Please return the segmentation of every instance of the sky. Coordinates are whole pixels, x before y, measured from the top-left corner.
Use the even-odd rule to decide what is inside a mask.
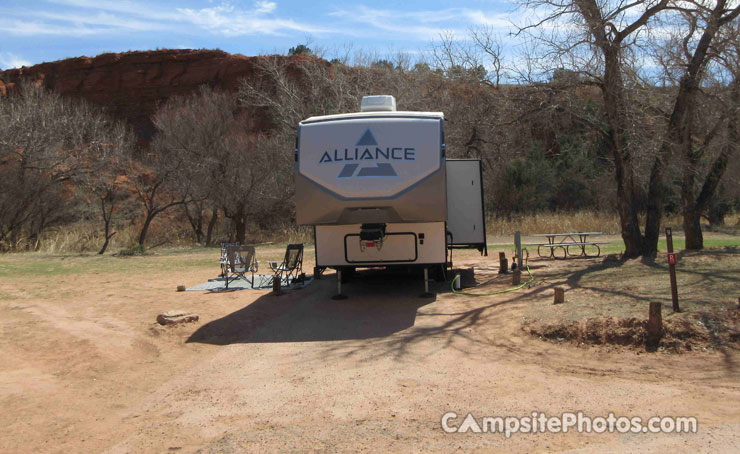
[[[404,52],[413,55],[428,51],[432,42],[443,32],[451,32],[456,36],[464,36],[469,28],[488,27],[505,34],[511,31],[515,5],[512,0],[475,0],[465,1],[443,0],[352,1],[266,0],[186,0],[182,1],[112,0],[0,0],[0,68],[4,69],[80,56],[94,56],[102,53],[165,48],[217,49],[247,55],[286,53],[290,47],[307,42],[310,47],[323,49],[326,58],[355,54],[358,50],[383,56]]]

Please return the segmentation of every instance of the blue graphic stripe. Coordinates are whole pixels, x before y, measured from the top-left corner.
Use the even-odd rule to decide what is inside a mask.
[[[359,165],[360,164],[345,164],[337,177],[338,178],[349,178],[353,176],[355,171]]]
[[[366,167],[361,169],[358,173],[357,177],[396,177],[397,175],[392,165],[388,163],[377,163],[375,167]]]

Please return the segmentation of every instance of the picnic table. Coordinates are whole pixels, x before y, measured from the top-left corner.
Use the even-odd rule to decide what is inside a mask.
[[[601,241],[596,241],[591,237],[602,235],[602,232],[571,232],[569,233],[556,233],[536,234],[532,236],[547,238],[547,243],[531,243],[526,245],[533,246],[537,246],[538,257],[546,258],[591,257],[598,257],[600,254],[600,244],[606,244],[609,242]],[[561,256],[555,251],[563,251]]]

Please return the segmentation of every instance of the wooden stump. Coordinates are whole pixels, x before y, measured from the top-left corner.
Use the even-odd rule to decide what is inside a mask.
[[[521,284],[521,270],[517,269],[513,271],[512,278],[512,285],[516,286]]]
[[[662,336],[663,332],[662,315],[662,304],[659,302],[650,302],[649,309],[649,316],[646,328],[647,332],[647,340],[649,345],[656,345]]]
[[[554,304],[561,304],[565,302],[565,289],[561,287],[555,287],[554,290]]]
[[[273,279],[273,286],[272,293],[274,296],[278,296],[282,294],[281,287],[281,280],[279,276],[275,276]]]
[[[507,273],[508,269],[508,260],[506,259],[505,252],[500,252],[499,255],[499,263],[500,265],[499,270],[499,274]]]

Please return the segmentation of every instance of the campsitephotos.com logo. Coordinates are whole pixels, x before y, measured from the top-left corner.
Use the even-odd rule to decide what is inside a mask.
[[[333,163],[345,163],[336,178],[398,177],[392,161],[416,161],[416,149],[412,147],[380,147],[371,130],[367,128],[353,148],[335,148],[332,152],[325,150],[321,157],[318,164]]]

